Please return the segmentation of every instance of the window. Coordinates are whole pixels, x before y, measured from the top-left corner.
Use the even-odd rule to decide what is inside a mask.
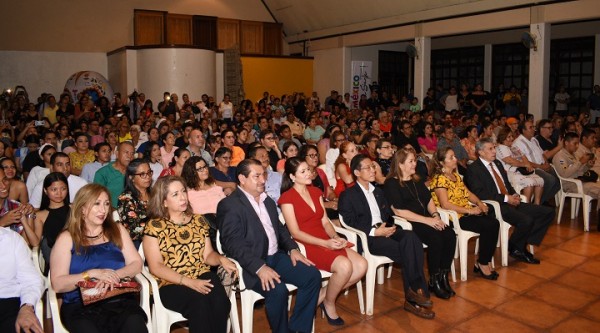
[[[594,51],[595,45],[594,36],[574,39],[562,39],[552,40],[551,44],[550,63],[550,91],[549,95],[550,101],[550,105],[554,105],[554,96],[559,87],[563,85],[570,96],[569,111],[578,112],[585,110],[587,99],[592,92],[593,87],[594,59]]]
[[[459,88],[461,84],[465,83],[472,87],[477,83],[483,83],[484,63],[484,46],[474,47],[451,49],[433,50],[431,54],[431,87],[435,87],[437,84],[441,84],[446,90],[453,86]]]
[[[492,51],[492,85],[493,89],[497,88],[502,82],[507,90],[511,85],[515,85],[518,89],[528,87],[529,69],[529,49],[520,43],[516,43],[512,44],[508,44],[494,45]]]

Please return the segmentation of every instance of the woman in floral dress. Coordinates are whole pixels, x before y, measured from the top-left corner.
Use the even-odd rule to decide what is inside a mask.
[[[149,198],[153,172],[148,163],[145,159],[133,159],[127,167],[125,174],[125,187],[123,193],[119,196],[117,210],[120,218],[120,222],[127,228],[136,248],[139,248],[143,236],[142,233],[148,219],[147,212],[147,205]]]

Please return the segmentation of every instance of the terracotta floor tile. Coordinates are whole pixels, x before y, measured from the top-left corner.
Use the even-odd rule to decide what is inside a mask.
[[[583,307],[597,298],[596,296],[591,294],[582,292],[556,283],[550,282],[539,285],[525,294],[557,307],[571,311],[575,311]]]
[[[518,270],[505,269],[501,269],[497,271],[500,275],[496,283],[499,285],[511,290],[518,292],[522,292],[544,281],[543,279],[537,277]]]
[[[461,297],[473,302],[491,309],[517,295],[517,293],[498,285],[494,282],[481,279],[475,279],[464,282],[462,282],[456,286],[455,290],[457,294],[457,297]]]
[[[579,238],[581,242],[587,243],[591,243],[596,245],[600,244],[600,233],[596,232],[597,228],[595,229],[591,226],[590,228],[591,232],[588,232],[578,236],[578,240]]]
[[[555,264],[547,260],[543,260],[539,265],[533,265],[520,262],[509,263],[509,266],[504,268],[509,270],[509,271],[513,268],[520,271],[528,274],[533,275],[546,280],[550,280],[563,273],[570,269],[561,265]]]
[[[579,255],[588,257],[592,257],[600,255],[600,246],[594,244],[590,242],[582,242],[580,236],[575,238],[567,241],[557,246],[556,248],[570,252]]]
[[[596,260],[590,260],[581,265],[577,267],[577,269],[593,275],[600,276],[600,261]]]
[[[596,300],[598,301],[592,303],[587,306],[581,311],[579,312],[581,315],[593,320],[600,322],[600,300]]]
[[[538,257],[543,262],[548,261],[552,263],[567,267],[572,267],[582,263],[587,259],[585,257],[578,255],[565,251],[554,248],[542,252]]]
[[[339,329],[335,330],[335,332],[346,333],[378,333],[387,332],[378,329],[372,325],[368,322],[363,321],[357,324],[349,326],[346,326]],[[319,333],[321,332],[319,331],[315,331]]]
[[[555,327],[551,329],[551,332],[560,333],[565,332],[563,333],[584,332],[592,332],[596,331],[597,332],[600,328],[600,323],[592,321],[588,319],[577,316],[574,316],[562,322]]]
[[[476,333],[480,332],[485,333],[502,331],[503,332],[513,332],[526,333],[530,332],[533,333],[538,331],[531,327],[496,313],[492,312],[486,312],[469,320],[455,327],[460,331],[465,332]]]
[[[499,306],[495,310],[508,316],[515,320],[522,322],[541,329],[546,329],[553,326],[570,315],[569,312],[547,304],[545,302],[532,299],[528,297],[519,296]]]
[[[595,276],[587,273],[581,272],[577,270],[573,270],[553,280],[556,282],[558,282],[587,293],[592,293],[596,295],[600,295],[600,277]]]
[[[434,299],[434,305],[433,310],[436,314],[435,320],[442,322],[448,326],[451,326],[466,320],[487,309],[486,308],[460,297],[454,297],[447,301],[438,299]]]
[[[564,239],[556,235],[548,233],[544,238],[542,244],[540,245],[547,247],[553,247],[560,244],[565,241]]]
[[[554,235],[566,240],[573,238],[584,233],[582,224],[580,229],[577,224],[569,225],[571,224],[564,221],[560,223],[562,225],[552,224],[549,228],[547,234]]]
[[[398,309],[383,316],[374,319],[368,323],[383,332],[440,332],[446,327],[443,323],[436,319],[430,320],[418,317],[402,309]]]

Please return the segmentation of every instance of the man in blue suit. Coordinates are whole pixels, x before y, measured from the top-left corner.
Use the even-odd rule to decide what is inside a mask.
[[[321,283],[321,275],[311,262],[300,253],[297,245],[287,230],[279,221],[275,202],[265,192],[265,170],[259,161],[252,159],[245,159],[237,166],[238,190],[219,203],[217,210],[217,224],[220,231],[220,240],[225,254],[238,261],[243,269],[243,278],[248,287],[265,297],[265,307],[272,332],[287,333],[291,331],[310,332],[318,300]],[[298,289],[294,312],[288,322],[287,300],[288,292],[286,283],[296,285]]]

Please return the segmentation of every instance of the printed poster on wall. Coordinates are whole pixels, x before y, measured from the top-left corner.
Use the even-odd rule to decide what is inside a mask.
[[[364,94],[368,98],[370,95],[371,76],[372,66],[372,61],[352,61],[351,65],[352,65],[351,77],[352,81],[351,84],[352,90],[351,94],[352,108],[357,110],[359,107],[360,96]]]

